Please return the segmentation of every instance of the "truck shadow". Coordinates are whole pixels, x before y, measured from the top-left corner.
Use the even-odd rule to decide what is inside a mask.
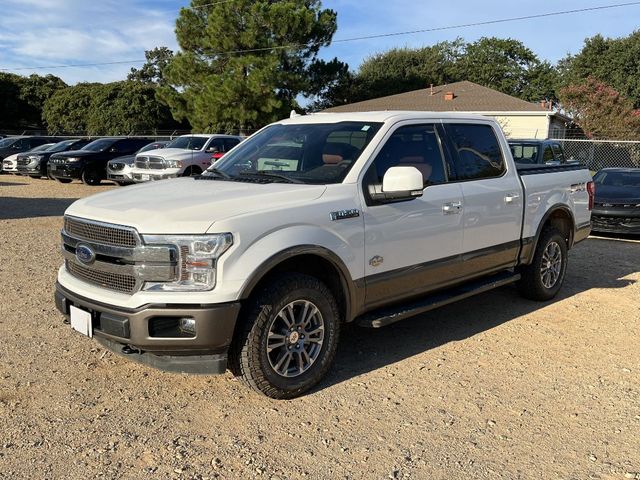
[[[640,243],[627,241],[621,250],[619,241],[597,238],[589,240],[589,252],[581,245],[571,252],[568,271],[564,286],[556,298],[548,302],[535,302],[520,297],[515,286],[506,286],[418,316],[410,318],[380,329],[371,329],[348,325],[343,329],[333,369],[318,388],[322,389],[403,360],[454,341],[464,340],[518,318],[591,289],[622,289],[637,282],[633,279],[624,278],[640,270]]]
[[[34,198],[12,197],[0,197],[0,220],[31,218],[51,216],[62,216],[64,212],[78,198]],[[12,183],[11,185],[17,185]]]

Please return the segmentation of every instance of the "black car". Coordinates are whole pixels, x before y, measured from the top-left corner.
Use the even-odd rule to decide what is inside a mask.
[[[46,177],[48,163],[51,156],[56,153],[82,149],[85,146],[90,143],[90,139],[69,139],[58,142],[46,150],[38,152],[26,152],[18,155],[17,160],[17,170],[20,174],[30,176],[34,178]]]
[[[52,155],[48,164],[48,175],[60,182],[67,183],[75,179],[79,179],[87,185],[98,185],[102,180],[107,178],[106,167],[108,161],[117,157],[132,154],[154,140],[147,138],[130,138],[112,137],[98,139],[88,144],[81,150],[70,151]]]
[[[13,136],[15,137],[10,137],[0,140],[0,160],[12,155],[28,151],[38,146],[48,143],[55,143],[60,141],[61,139],[55,137],[39,136]]]
[[[599,171],[594,177],[596,189],[594,207],[592,213],[592,231],[629,234],[640,234],[640,168],[633,169],[613,168],[606,168]]]

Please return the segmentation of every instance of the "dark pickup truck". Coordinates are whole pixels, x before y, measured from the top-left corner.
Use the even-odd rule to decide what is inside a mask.
[[[525,164],[534,165],[538,164],[559,165],[573,162],[566,159],[562,146],[559,141],[550,139],[542,140],[530,139],[532,140],[509,140],[508,142],[514,159],[517,164]]]

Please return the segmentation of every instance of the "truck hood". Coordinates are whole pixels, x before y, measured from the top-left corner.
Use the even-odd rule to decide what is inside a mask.
[[[174,148],[164,148],[157,151],[149,151],[138,154],[137,156],[148,156],[159,157],[167,159],[173,159],[190,158],[192,155],[202,153],[202,151],[198,150],[194,150]]]
[[[217,221],[248,213],[254,213],[296,203],[304,204],[319,198],[327,188],[323,185],[306,185],[277,183],[261,184],[216,180],[196,180],[192,177],[152,182],[113,190],[78,200],[69,207],[65,214],[93,220],[135,227],[142,234],[204,234]]]

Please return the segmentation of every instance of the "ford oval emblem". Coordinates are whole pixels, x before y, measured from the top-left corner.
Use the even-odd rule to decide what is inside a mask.
[[[83,244],[81,244],[76,247],[76,258],[82,263],[87,264],[91,264],[96,260],[96,255],[92,248]]]

